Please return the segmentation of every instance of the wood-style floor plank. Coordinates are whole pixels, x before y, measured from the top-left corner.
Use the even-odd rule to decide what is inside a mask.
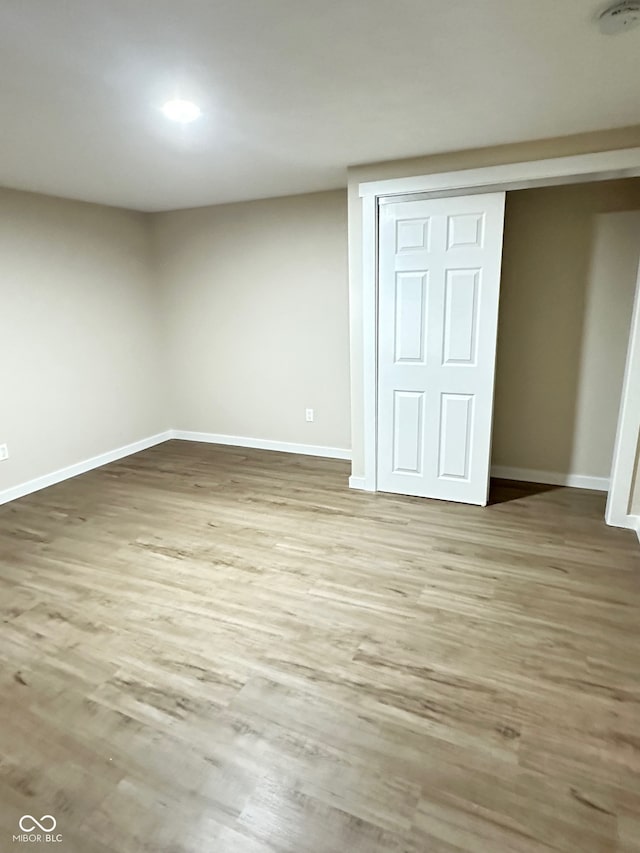
[[[345,462],[173,441],[0,508],[0,850],[11,849],[21,815],[54,815],[69,853],[397,853],[631,853],[640,851],[640,548],[634,534],[605,527],[603,495],[584,491],[497,481],[487,508],[349,491]]]

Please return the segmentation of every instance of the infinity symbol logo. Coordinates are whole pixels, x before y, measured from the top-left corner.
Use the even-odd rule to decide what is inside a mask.
[[[52,832],[55,830],[57,823],[55,818],[51,815],[44,815],[38,820],[31,815],[25,815],[20,818],[19,824],[20,828],[23,832],[30,833],[37,828],[46,833]]]

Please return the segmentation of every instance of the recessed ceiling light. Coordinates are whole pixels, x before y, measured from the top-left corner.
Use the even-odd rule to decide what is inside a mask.
[[[195,103],[185,100],[177,99],[166,102],[162,108],[162,111],[166,118],[181,123],[189,123],[199,118],[202,114],[200,109]]]

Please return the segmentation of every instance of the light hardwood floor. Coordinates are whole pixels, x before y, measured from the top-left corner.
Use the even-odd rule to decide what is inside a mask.
[[[53,848],[11,841],[21,815],[54,815],[62,853],[162,853],[495,853],[640,851],[640,546],[633,534],[603,525],[604,496],[576,490],[499,484],[487,509],[347,490],[348,463],[258,451],[171,442],[0,508],[0,850]]]

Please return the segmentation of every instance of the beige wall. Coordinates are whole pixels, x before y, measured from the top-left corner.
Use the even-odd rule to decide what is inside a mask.
[[[481,149],[467,150],[405,160],[359,166],[350,169],[348,178],[350,338],[351,382],[351,406],[353,474],[361,477],[364,472],[363,449],[363,394],[362,277],[361,204],[358,195],[359,182],[470,168],[636,146],[640,146],[640,126],[609,131]]]
[[[350,447],[346,192],[338,191],[166,213],[153,218],[156,269],[162,289],[167,324],[174,427],[178,429],[340,448]],[[315,423],[305,423],[305,408],[315,408]]]
[[[147,219],[141,214],[0,189],[0,443],[9,443],[10,459],[0,463],[0,491],[143,438],[168,427],[159,387],[159,323],[149,264],[150,241]]]
[[[493,449],[493,463],[498,465],[605,478],[609,477],[622,385],[640,249],[640,213],[612,213],[612,211],[640,210],[640,178],[628,180],[526,190],[507,194],[498,341]]]

